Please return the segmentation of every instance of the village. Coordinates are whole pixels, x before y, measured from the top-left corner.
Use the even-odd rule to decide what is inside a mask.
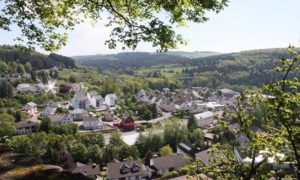
[[[156,118],[148,120],[138,119],[134,119],[134,116],[124,113],[120,116],[116,116],[117,109],[122,109],[118,103],[122,100],[115,93],[107,94],[103,97],[94,91],[90,91],[81,83],[64,84],[57,88],[54,80],[46,84],[40,83],[35,85],[23,83],[18,84],[14,92],[23,94],[41,92],[47,93],[66,92],[71,92],[75,95],[69,100],[55,101],[51,99],[47,99],[41,105],[34,102],[27,102],[21,111],[28,115],[29,119],[21,121],[17,123],[17,135],[32,133],[37,131],[39,127],[41,117],[48,117],[53,125],[76,124],[79,129],[79,133],[100,132],[104,135],[106,144],[109,144],[110,133],[117,131],[121,133],[121,137],[124,142],[129,145],[134,145],[137,141],[139,135],[144,133],[144,129],[145,125],[150,124],[160,123],[179,113],[186,112],[192,115],[193,122],[204,134],[205,145],[200,151],[194,148],[193,145],[187,142],[177,142],[175,154],[169,155],[164,155],[154,154],[146,166],[142,161],[135,159],[129,161],[115,159],[107,164],[106,168],[100,167],[96,164],[84,164],[80,162],[76,162],[69,171],[73,173],[80,173],[85,176],[93,179],[97,177],[101,179],[100,173],[100,169],[106,169],[107,173],[107,179],[140,179],[161,177],[168,173],[179,170],[187,165],[186,157],[199,159],[204,166],[208,166],[221,164],[221,157],[226,159],[225,155],[221,153],[217,153],[218,158],[214,161],[209,160],[214,157],[209,152],[209,147],[225,134],[222,131],[215,132],[213,127],[218,126],[218,118],[224,118],[223,113],[225,109],[236,105],[239,93],[229,89],[219,89],[212,93],[207,97],[202,97],[199,92],[206,88],[197,87],[181,89],[176,89],[172,91],[168,88],[163,88],[163,91],[155,90],[146,91],[141,88],[135,95],[136,101],[154,105],[158,114]],[[249,140],[245,135],[241,134],[236,137],[237,146],[234,149],[234,154],[240,163],[249,163],[249,157],[244,157],[240,151],[245,146]],[[228,123],[228,131],[233,133],[239,130],[239,124],[226,119]],[[257,158],[257,163],[262,162],[263,151]],[[276,165],[276,160],[271,158],[267,160],[272,164]],[[184,118],[181,121],[186,124],[191,120]],[[209,178],[204,174],[198,174],[202,178]],[[70,156],[66,154],[62,156]]]

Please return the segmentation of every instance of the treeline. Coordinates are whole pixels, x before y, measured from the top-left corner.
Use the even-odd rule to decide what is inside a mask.
[[[2,45],[4,46],[0,46],[0,60],[2,60],[7,63],[14,62],[19,63],[24,65],[27,63],[31,63],[33,70],[46,69],[51,68],[54,66],[59,66],[64,67],[71,68],[75,67],[75,63],[74,60],[68,57],[63,56],[59,55],[53,53],[48,56],[45,55],[32,50],[25,49],[13,46],[12,46]]]
[[[282,74],[274,72],[274,68],[279,65],[278,59],[285,57],[289,57],[288,51],[284,49],[270,49],[266,50],[262,50],[246,51],[238,53],[227,54],[197,59],[191,60],[190,65],[195,68],[185,68],[182,73],[188,76],[195,77],[190,86],[204,86],[212,88],[216,88],[224,86],[236,87],[236,89],[241,90],[245,87],[250,86],[260,87],[265,83],[273,82],[277,80],[282,77]],[[298,74],[292,74],[292,76],[296,76]]]
[[[160,53],[144,53],[140,52],[142,53],[121,53],[109,55],[81,56],[77,57],[73,57],[78,63],[92,67],[96,67],[99,71],[110,70],[116,70],[133,73],[131,72],[133,71],[129,71],[128,68],[134,69],[144,67],[148,67],[160,65],[175,64],[183,64],[187,63],[190,59],[188,58],[176,55]]]

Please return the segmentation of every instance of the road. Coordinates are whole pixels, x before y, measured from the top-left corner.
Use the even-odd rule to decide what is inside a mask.
[[[160,122],[165,120],[171,117],[173,115],[171,113],[167,113],[163,112],[161,117],[160,117],[146,121],[144,122],[153,123]]]

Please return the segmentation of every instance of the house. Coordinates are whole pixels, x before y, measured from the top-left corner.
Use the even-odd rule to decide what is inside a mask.
[[[289,162],[285,162],[286,160],[286,156],[282,153],[273,153],[267,150],[261,150],[257,151],[257,154],[254,159],[254,163],[257,164],[262,162],[263,161],[267,161],[265,162],[273,166],[274,169],[288,169],[290,168],[290,164]],[[234,154],[236,158],[240,164],[248,164],[252,163],[252,158],[246,155],[245,149],[242,147],[234,147]]]
[[[186,156],[194,157],[194,153],[195,153],[193,150],[192,145],[189,143],[179,142],[181,143],[178,143],[176,147],[176,151],[178,154],[182,154]]]
[[[169,102],[161,102],[160,105],[160,107],[163,111],[168,112],[173,112],[175,109],[175,104],[172,102],[167,103]]]
[[[176,170],[178,170],[184,166],[186,165],[186,163],[183,155],[181,154],[175,154],[177,155],[172,155],[157,157],[152,158],[150,161],[150,167],[155,170],[154,176],[159,175],[159,176],[163,175],[168,172]]]
[[[111,108],[115,107],[117,99],[117,98],[116,94],[107,94],[105,97],[105,104],[107,104],[110,108],[113,107]]]
[[[194,117],[196,123],[198,127],[205,128],[207,128],[213,125],[214,123],[215,125],[215,121],[214,114],[210,111],[206,111],[206,112],[195,114]]]
[[[240,95],[239,93],[230,89],[224,88],[222,89],[220,89],[222,96],[223,97],[226,99],[229,99],[237,96]]]
[[[83,84],[81,83],[73,83],[71,86],[71,91],[75,92],[76,93],[84,91],[84,89],[85,89]]]
[[[90,105],[96,109],[102,108],[100,109],[106,109],[106,107],[104,103],[105,102],[104,98],[100,95],[99,95],[94,91],[89,92],[87,94],[87,98],[89,99]]]
[[[36,131],[38,127],[38,123],[36,122],[24,120],[17,123],[17,133],[18,135],[23,134],[34,132]]]
[[[214,112],[223,110],[225,107],[224,105],[216,103],[217,102],[207,102],[206,104],[207,108],[211,111],[215,111]]]
[[[104,121],[110,122],[114,121],[115,117],[114,113],[112,112],[108,112],[104,115],[103,120]]]
[[[141,90],[136,94],[136,98],[138,102],[149,102],[149,99],[144,90],[143,89]]]
[[[93,130],[102,128],[103,123],[102,122],[100,118],[99,120],[99,118],[95,116],[90,115],[88,116],[84,116],[83,119],[83,126],[85,130]]]
[[[111,162],[107,164],[107,179],[110,180],[121,180],[125,179],[132,180],[141,180],[146,178],[149,176],[147,167],[141,162],[138,160],[132,160],[134,161],[115,162]]]
[[[77,109],[79,108],[72,110],[70,113],[70,114],[74,121],[82,121],[84,116],[88,116],[88,112],[87,111],[83,109]]]
[[[44,101],[43,104],[45,107],[49,107],[56,108],[57,107],[57,103],[50,99],[48,99]]]
[[[67,84],[60,84],[59,88],[59,92],[65,94],[63,93],[67,93],[71,91],[72,88],[73,87]]]
[[[128,131],[133,130],[135,127],[135,122],[134,124],[135,120],[130,116],[126,117],[127,118],[123,117],[121,121],[118,123],[114,123],[114,126],[118,127],[120,129],[124,129],[122,130]]]
[[[25,78],[31,79],[31,74],[29,73],[24,73],[21,75]]]
[[[206,150],[205,150],[195,154],[195,157],[201,161],[203,165],[208,167],[211,166],[216,166],[221,165],[223,161],[227,160],[227,158],[224,153],[219,152],[213,153],[211,152],[210,154],[209,149],[208,149]]]
[[[12,73],[11,72],[10,77],[16,79],[20,79],[21,78],[21,74],[19,73]]]
[[[23,109],[25,110],[28,115],[33,115],[37,113],[38,112],[37,108],[37,104],[33,102],[30,102],[26,104]]]
[[[70,114],[56,114],[58,115],[54,115],[48,116],[50,119],[52,123],[52,124],[57,125],[59,125],[73,122],[73,119]]]
[[[88,99],[83,93],[79,92],[75,94],[74,95],[74,96],[72,100],[71,106],[75,109],[77,108],[84,109],[88,109],[90,105],[90,103]]]
[[[101,174],[100,173],[100,169],[99,165],[98,165],[94,163],[90,165],[88,165],[78,162],[77,161],[73,167],[72,167],[71,171],[73,174],[77,174],[78,173],[83,175],[87,177],[92,179],[96,179],[97,175]]]
[[[64,109],[69,109],[69,108],[71,105],[72,104],[68,101],[63,100],[58,102],[57,103],[57,107],[60,107]]]
[[[54,115],[57,109],[58,108],[46,107],[42,112],[41,114],[44,116],[47,116]]]
[[[34,93],[36,90],[36,88],[31,86],[32,85],[26,84],[18,84],[17,89],[18,92],[27,93]]]

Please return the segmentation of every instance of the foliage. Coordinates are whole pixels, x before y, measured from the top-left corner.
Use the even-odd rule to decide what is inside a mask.
[[[52,133],[59,134],[73,135],[77,134],[78,130],[78,125],[73,123],[69,123],[65,124],[59,125],[54,125],[50,128],[50,132]]]
[[[12,1],[4,1],[3,5],[0,10],[1,29],[9,31],[12,26],[20,28],[21,35],[16,40],[25,41],[30,47],[37,45],[49,51],[57,50],[64,46],[67,40],[67,31],[72,29],[86,18],[95,22],[106,16],[108,20],[107,26],[112,26],[114,27],[111,33],[111,39],[107,40],[106,42],[110,48],[115,48],[118,42],[122,43],[124,48],[126,47],[135,49],[140,41],[151,42],[153,47],[158,47],[162,50],[166,50],[171,48],[175,48],[178,43],[183,44],[183,38],[175,33],[173,24],[183,26],[188,20],[199,24],[208,20],[204,13],[207,11],[219,12],[226,4],[228,0],[216,1],[218,0],[196,1],[165,1],[161,2],[155,1],[135,1],[131,0],[123,1],[110,0],[104,1],[84,1],[80,0],[62,1],[46,1],[22,2],[14,0]],[[158,14],[163,15],[163,18],[159,18]]]
[[[49,132],[52,126],[52,123],[49,117],[45,116],[43,118],[42,116],[41,122],[39,128],[40,131],[43,131],[47,133]]]
[[[159,152],[161,156],[172,155],[173,153],[173,152],[172,148],[168,145],[164,146],[159,149]]]
[[[0,130],[0,137],[7,136],[11,136],[15,134],[16,133],[16,129],[15,118],[12,116],[6,113],[1,113],[0,116],[0,125],[1,123]]]
[[[9,82],[5,81],[4,82],[0,82],[0,98],[11,98],[13,95],[13,88],[11,84]]]
[[[0,46],[0,59],[6,63],[6,67],[3,63],[0,63],[0,67],[7,72],[11,73],[15,73],[17,72],[21,73],[25,72],[29,73],[33,70],[37,70],[51,68],[56,65],[64,67],[73,68],[75,67],[75,63],[73,59],[63,56],[51,54],[48,56],[45,55],[32,50],[24,49],[18,47],[3,45],[5,46]],[[1,19],[1,14],[0,17]]]
[[[242,150],[245,157],[249,157],[251,159],[250,163],[240,163],[229,154],[232,149],[225,148],[221,149],[222,145],[218,144],[212,149],[210,153],[215,154],[222,151],[228,158],[228,160],[222,160],[222,166],[215,166],[207,168],[201,168],[201,165],[195,165],[197,172],[210,172],[211,177],[226,178],[239,178],[248,180],[253,178],[262,179],[266,179],[271,177],[284,178],[300,178],[299,172],[300,166],[299,152],[300,148],[299,142],[299,134],[300,130],[299,123],[299,88],[299,80],[295,75],[299,70],[299,61],[300,57],[291,46],[288,51],[291,53],[291,58],[284,58],[280,59],[281,65],[275,69],[278,73],[283,75],[282,80],[267,84],[258,90],[254,90],[248,91],[241,95],[236,106],[232,107],[234,112],[227,111],[227,116],[231,118],[234,122],[240,123],[240,130],[237,131],[237,135],[241,135],[245,136],[250,140],[247,144],[242,146]],[[265,131],[253,130],[256,123],[257,113],[257,107],[264,107],[264,113],[262,114],[263,124]],[[279,171],[274,171],[272,165],[268,163],[268,158],[275,158],[275,162],[279,165],[290,162],[291,170]],[[254,161],[263,151],[267,151],[263,156],[263,160],[259,162]],[[282,154],[285,156],[278,156]],[[221,121],[222,124],[226,124]]]

